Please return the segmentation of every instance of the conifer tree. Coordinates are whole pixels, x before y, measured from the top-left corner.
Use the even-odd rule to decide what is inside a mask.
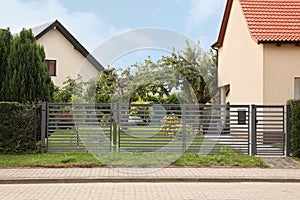
[[[4,91],[6,87],[5,88],[4,82],[7,72],[7,59],[10,51],[10,47],[12,39],[12,36],[9,29],[0,29],[0,101],[2,101],[4,96]]]
[[[45,55],[43,47],[37,44],[35,38],[30,30],[23,29],[18,36],[15,36],[12,41],[9,54],[7,58],[7,73],[4,81],[5,87],[5,95],[4,100],[9,101],[16,101],[22,103],[26,103],[42,101],[51,101],[53,98],[54,86],[51,80],[51,78],[45,64]]]

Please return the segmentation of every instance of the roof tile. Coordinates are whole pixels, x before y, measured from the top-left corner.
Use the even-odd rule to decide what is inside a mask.
[[[252,37],[256,39],[258,43],[259,42],[283,42],[287,41],[292,42],[300,41],[300,0],[239,0]]]

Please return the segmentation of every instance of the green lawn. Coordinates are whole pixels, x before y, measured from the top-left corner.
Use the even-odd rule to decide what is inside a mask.
[[[76,152],[64,153],[32,154],[22,155],[0,155],[0,167],[100,167],[116,167],[120,166],[125,167],[151,167],[174,166],[210,167],[224,166],[229,167],[269,167],[261,159],[251,156],[238,154],[229,149],[225,149],[217,155],[210,155],[204,156],[194,153],[187,153],[182,155],[173,153],[144,153],[140,152],[124,153],[100,153],[93,155],[89,153],[80,153]]]
[[[95,159],[93,155],[89,153],[88,153],[69,152],[71,153],[57,153],[37,154],[15,155],[0,155],[0,167],[69,167],[76,166],[81,167],[79,166],[86,167],[101,166],[102,164],[96,159]]]
[[[120,152],[116,153],[108,152],[94,153],[94,155],[87,153],[72,152],[66,153],[31,154],[25,155],[0,155],[0,167],[12,167],[10,166],[20,167],[95,167],[99,166],[114,167],[120,166],[125,167],[138,167],[181,166],[206,167],[224,166],[235,167],[268,167],[261,159],[246,155],[239,154],[237,150],[227,148],[220,144],[216,143],[207,143],[203,144],[203,136],[187,133],[187,148],[189,152],[199,152],[200,147],[209,148],[213,144],[213,148],[209,151],[217,155],[210,155],[204,156],[197,153],[191,153],[181,154],[181,136],[177,134],[169,134],[158,129],[153,129],[147,132],[144,127],[137,127],[123,130],[120,135],[122,142],[120,148]],[[91,132],[84,133],[86,129],[82,128],[78,136],[75,129],[66,130],[58,129],[49,137],[48,141],[49,149],[70,150],[75,151],[79,149],[86,150],[82,142],[88,143],[91,136],[96,135]],[[174,153],[161,153],[160,150],[168,145],[169,150]],[[146,153],[147,149],[155,153]],[[101,129],[108,133],[108,129]],[[109,133],[105,136],[109,140]],[[109,141],[107,147],[109,150]]]

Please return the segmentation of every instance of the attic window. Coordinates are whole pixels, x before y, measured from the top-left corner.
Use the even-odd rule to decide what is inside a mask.
[[[56,60],[45,60],[47,67],[48,70],[51,76],[56,76]]]

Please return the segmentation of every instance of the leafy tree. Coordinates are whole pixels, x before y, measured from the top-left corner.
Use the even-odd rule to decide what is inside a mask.
[[[72,100],[73,96],[82,97],[83,91],[83,84],[81,76],[79,76],[75,79],[68,77],[66,79],[63,83],[63,87],[61,89],[57,87],[56,87],[54,95],[54,101],[57,102],[64,103],[68,103],[72,102]]]
[[[111,103],[111,98],[114,92],[115,87],[117,78],[117,74],[115,69],[108,67],[103,73],[99,73],[99,77],[92,79],[87,82],[83,82],[82,78],[80,75],[75,79],[68,77],[66,79],[63,83],[63,88],[56,88],[54,96],[54,102],[69,103],[74,102],[74,98],[77,101],[82,102]]]
[[[197,99],[197,103],[201,104],[205,104],[211,101],[213,97],[217,94],[218,90],[217,85],[217,68],[215,62],[215,56],[211,50],[209,54],[205,52],[200,48],[199,42],[192,47],[188,41],[186,42],[187,46],[185,51],[173,52],[171,56],[165,57],[162,58],[162,63],[167,66],[171,66],[179,75],[178,80],[178,87],[184,87],[184,80],[186,80],[188,85],[191,87]],[[191,91],[187,91],[186,95],[191,103],[192,100]],[[185,87],[185,89],[189,87]]]
[[[30,30],[23,29],[18,36],[15,36],[11,42],[9,55],[7,57],[7,71],[6,75],[2,84],[3,86],[2,91],[4,92],[3,101],[16,101],[22,103],[34,102],[43,101],[51,101],[53,98],[54,86],[51,80],[51,78],[45,64],[45,53],[43,47],[37,44],[35,38]]]
[[[215,100],[211,99],[215,97],[218,91],[217,84],[217,68],[215,62],[215,56],[211,50],[209,53],[204,52],[200,47],[200,43],[199,42],[192,46],[187,40],[185,50],[177,52],[174,50],[171,56],[164,56],[155,62],[149,57],[142,63],[136,63],[130,68],[124,71],[122,77],[119,82],[119,85],[123,85],[126,91],[131,91],[130,101],[136,100],[139,97],[145,100],[155,96],[161,99],[168,97],[175,91],[186,98],[183,99],[185,103],[194,103],[205,104],[214,101],[218,101],[216,97]],[[176,102],[173,99],[172,102]]]
[[[193,98],[191,91],[195,92],[194,93],[198,104],[214,103],[218,102],[218,97],[217,76],[216,57],[211,50],[209,54],[205,52],[200,48],[199,42],[192,46],[187,40],[186,45],[187,45],[185,51],[177,52],[173,52],[172,56],[163,58],[165,65],[171,65],[175,71],[179,73],[179,87],[184,87],[182,90],[186,95],[188,102],[192,102]],[[199,109],[200,113],[199,118],[199,126],[198,124],[199,133],[204,133],[208,127],[210,119],[206,119],[203,113],[206,112],[211,112],[209,111],[205,111],[201,106]],[[185,86],[185,81],[189,86]],[[192,91],[186,90],[190,88]]]
[[[172,71],[171,67],[163,65],[160,60],[156,61],[157,62],[152,61],[150,57],[142,63],[137,63],[133,65],[129,68],[123,71],[122,75],[118,81],[118,88],[121,88],[122,92],[120,92],[122,96],[129,100],[130,102],[135,101],[139,98],[141,98],[144,100],[161,99],[166,97],[170,95],[172,90],[176,84],[176,79],[175,75]]]
[[[117,79],[118,77],[116,69],[111,67],[109,67],[104,70],[104,72],[99,74],[99,78],[98,80],[96,79],[89,81],[86,92],[86,97],[93,99],[95,103],[111,103],[113,94],[114,94],[116,86]]]
[[[6,88],[5,87],[4,81],[7,74],[8,56],[10,51],[10,48],[12,40],[12,36],[9,29],[0,29],[0,102],[5,96],[5,94],[4,93]]]

